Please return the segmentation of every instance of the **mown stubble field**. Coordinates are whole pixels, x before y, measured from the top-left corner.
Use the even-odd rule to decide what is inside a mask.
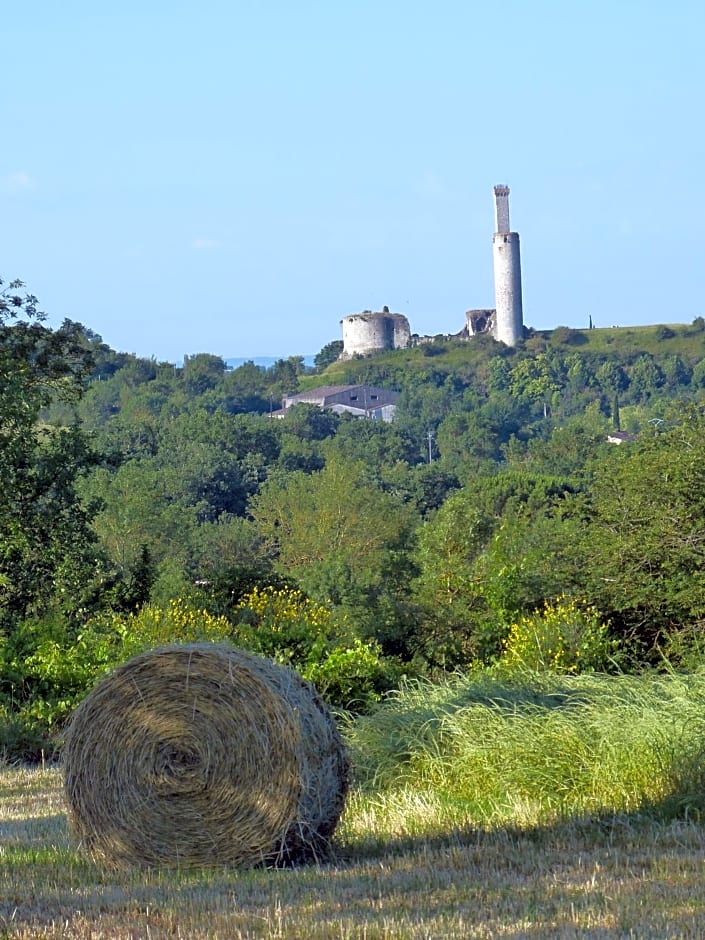
[[[394,819],[388,805],[353,797],[340,831],[337,860],[329,865],[288,870],[222,871],[137,871],[118,873],[98,869],[69,839],[59,771],[6,768],[0,772],[0,936],[16,938],[211,938],[215,940],[254,938],[342,938],[414,938],[608,938],[702,938],[705,934],[705,897],[702,874],[705,851],[705,830],[695,821],[662,822],[645,816],[615,815],[526,829],[450,827],[445,831],[423,823],[435,809],[410,797]]]

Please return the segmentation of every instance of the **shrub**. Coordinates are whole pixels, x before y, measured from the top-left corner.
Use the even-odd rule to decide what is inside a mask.
[[[37,763],[45,758],[52,759],[56,748],[56,741],[49,732],[46,722],[40,720],[29,706],[21,707],[0,703],[0,761],[20,761],[24,763]]]
[[[225,616],[216,616],[184,599],[172,599],[165,605],[146,605],[137,613],[126,616],[113,615],[110,619],[110,626],[119,640],[114,665],[123,662],[140,652],[175,643],[188,643],[204,641],[219,642],[231,640],[233,636],[233,627]]]
[[[4,638],[0,643],[0,750],[7,759],[38,760],[42,753],[50,757],[57,748],[65,721],[76,706],[101,676],[138,652],[171,643],[204,640],[221,641],[232,637],[233,628],[225,617],[214,617],[183,600],[173,600],[165,607],[149,604],[133,615],[105,614],[91,619],[77,630],[57,615],[29,620],[20,625],[10,640]]]
[[[616,650],[614,641],[609,637],[607,625],[602,622],[597,609],[589,605],[583,605],[563,595],[554,602],[547,602],[542,610],[537,610],[515,622],[503,644],[503,650],[500,661],[505,666],[558,673],[578,673],[604,670],[610,667]]]
[[[85,625],[78,633],[58,612],[51,612],[43,618],[31,618],[17,625],[11,636],[0,638],[0,753],[4,759],[28,761],[38,760],[43,756],[52,758],[63,723],[86,691],[113,660],[115,644],[113,636]]]
[[[309,599],[300,590],[291,587],[255,586],[251,591],[243,596],[234,611],[237,642],[251,651],[292,665],[310,661],[321,653],[331,639],[331,612],[328,608]]]
[[[551,334],[551,342],[555,344],[562,344],[574,346],[583,345],[588,342],[587,337],[580,331],[564,326],[559,326],[554,329]]]
[[[233,612],[235,622],[222,615],[214,615],[194,601],[174,598],[165,605],[149,604],[132,614],[105,613],[90,620],[77,633],[59,619],[27,621],[11,642],[0,636],[0,758],[35,761],[56,751],[66,719],[102,675],[141,652],[177,643],[228,642],[296,669],[332,704],[360,711],[395,684],[400,674],[395,662],[384,658],[377,640],[364,640],[357,636],[345,618],[306,597],[302,592],[291,587],[255,587],[242,598]]]
[[[294,667],[332,703],[339,706],[358,709],[379,698],[379,694],[396,680],[393,663],[383,660],[381,648],[375,640],[357,637],[347,619],[307,597],[300,590],[289,587],[256,587],[242,598],[236,610],[235,642],[249,650]]]
[[[423,344],[421,348],[423,357],[433,357],[443,355],[447,352],[447,346],[437,338],[432,342]]]
[[[690,672],[700,669],[705,665],[705,637],[700,623],[696,622],[678,628],[665,631],[662,641],[662,652],[665,662],[669,667]]]

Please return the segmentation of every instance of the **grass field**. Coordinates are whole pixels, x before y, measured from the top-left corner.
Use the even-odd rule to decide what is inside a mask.
[[[338,835],[335,860],[325,866],[273,871],[106,871],[95,866],[68,837],[59,768],[40,770],[7,767],[0,772],[0,937],[125,938],[431,938],[700,938],[705,936],[705,829],[701,824],[700,759],[705,676],[667,678],[543,680],[527,685],[502,685],[496,678],[467,678],[439,687],[422,684],[408,687],[378,713],[346,727],[357,769],[357,783]]]

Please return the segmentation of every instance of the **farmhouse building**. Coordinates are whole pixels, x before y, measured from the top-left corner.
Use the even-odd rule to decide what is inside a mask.
[[[273,414],[277,417],[283,417],[287,409],[296,404],[303,403],[315,405],[320,408],[338,413],[348,413],[356,417],[389,421],[393,419],[400,393],[392,390],[359,384],[343,385],[323,386],[305,392],[284,396],[281,410]]]

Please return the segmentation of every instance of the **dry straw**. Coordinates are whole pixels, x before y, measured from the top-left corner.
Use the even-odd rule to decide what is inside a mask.
[[[179,866],[277,864],[324,858],[343,807],[348,784],[348,760],[334,720],[314,689],[288,668],[222,644],[197,643],[154,650],[132,658],[103,680],[77,708],[67,731],[64,753],[64,782],[72,831],[95,857],[108,865]]]

